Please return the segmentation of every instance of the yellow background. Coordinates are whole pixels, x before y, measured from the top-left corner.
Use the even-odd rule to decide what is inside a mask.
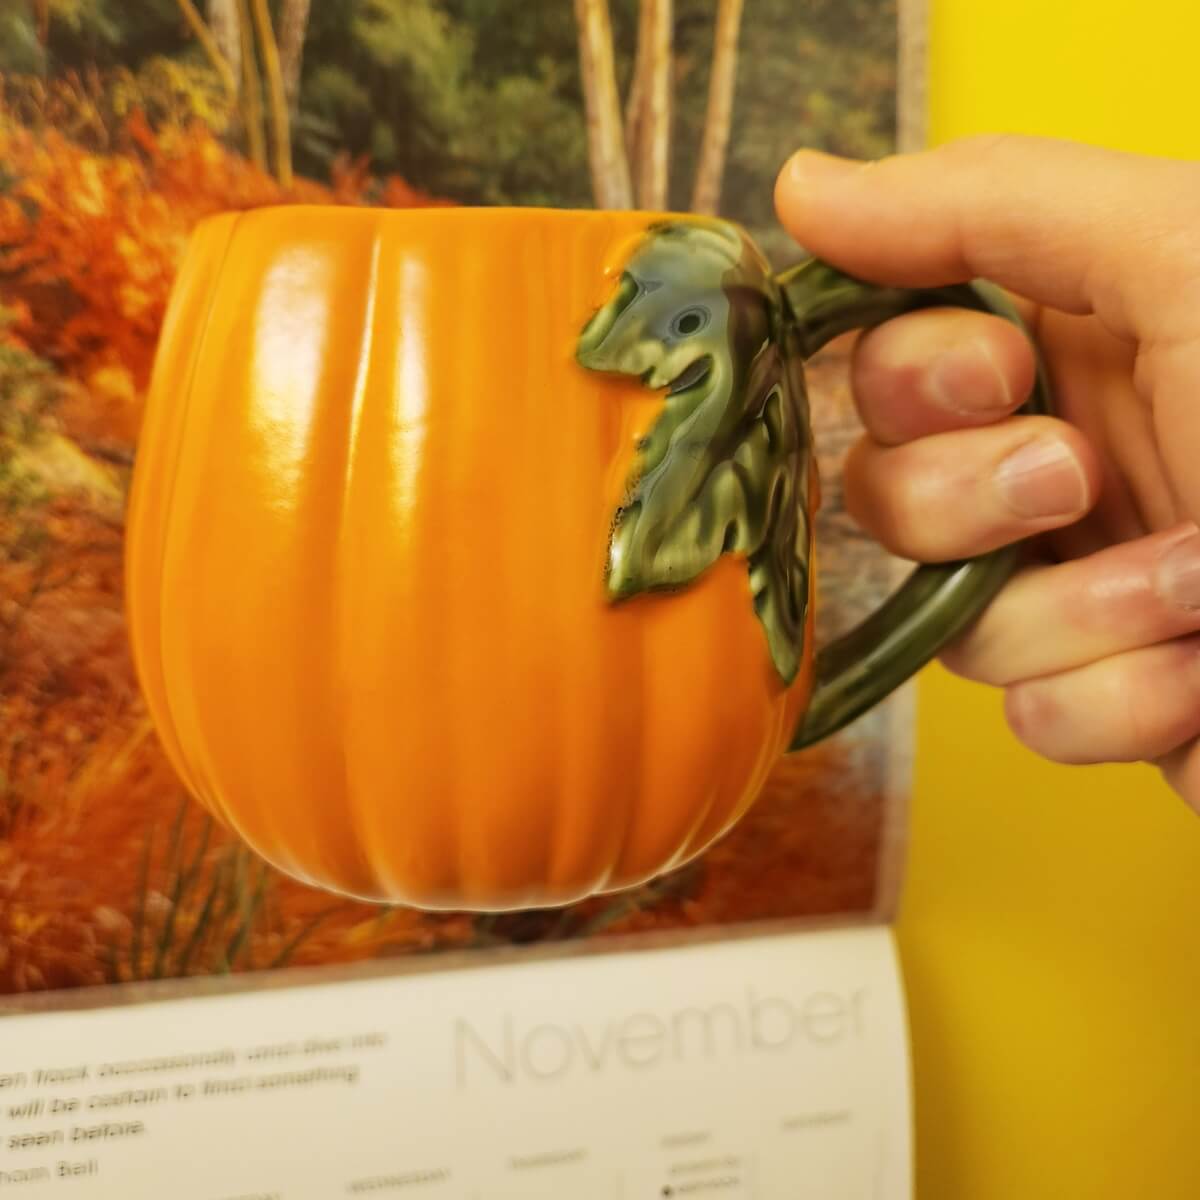
[[[909,859],[898,937],[911,997],[916,1095],[918,1200],[1196,1200],[1200,1195],[1200,822],[1147,770],[1139,768],[1059,768],[1037,761],[1007,734],[998,694],[962,683],[937,668],[919,681],[917,763]],[[1196,87],[1200,6],[1180,0],[930,0],[930,137],[935,143],[973,132],[999,130],[1064,136],[1136,151],[1200,158],[1200,94]]]

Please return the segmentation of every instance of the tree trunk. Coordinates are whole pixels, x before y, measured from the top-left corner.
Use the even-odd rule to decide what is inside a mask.
[[[289,108],[294,111],[297,106],[305,40],[310,12],[311,0],[283,0],[280,19],[279,48],[284,87]]]
[[[636,174],[640,156],[640,138],[645,112],[645,99],[653,33],[654,0],[640,0],[636,53],[625,110],[625,142],[628,159],[634,176],[633,182],[636,189]]]
[[[671,108],[673,0],[643,0],[644,7],[652,9],[649,25],[650,41],[647,57],[646,79],[642,118],[640,122],[637,155],[638,202],[641,208],[659,212],[667,207],[668,195]]]
[[[207,10],[208,24],[214,42],[220,54],[229,65],[234,95],[237,90],[237,82],[242,70],[240,33],[236,0],[208,0]]]
[[[262,122],[262,98],[254,47],[252,23],[247,0],[238,0],[238,19],[242,68],[242,114],[250,156],[256,165],[265,170],[267,166],[265,139]]]
[[[221,49],[192,0],[178,0],[178,5],[185,20],[202,47],[211,64],[220,77],[227,93],[231,99],[236,95],[237,83],[233,68]]]
[[[262,60],[268,86],[269,110],[271,120],[275,174],[282,187],[290,189],[293,181],[291,153],[290,122],[278,47],[272,25],[267,0],[252,0],[254,17]]]
[[[927,38],[928,0],[903,0],[899,5],[899,37],[896,138],[897,149],[904,154],[924,148],[926,142],[927,68]]]
[[[706,117],[701,153],[694,186],[692,210],[699,213],[715,215],[718,208],[730,131],[737,66],[739,29],[744,0],[719,0],[716,22]]]
[[[588,139],[589,158],[596,204],[599,208],[626,209],[632,207],[632,193],[628,163],[624,143],[619,98],[616,82],[611,28],[607,0],[575,0]]]
[[[49,35],[50,17],[50,0],[33,0],[33,8],[37,39],[43,50],[47,47]]]

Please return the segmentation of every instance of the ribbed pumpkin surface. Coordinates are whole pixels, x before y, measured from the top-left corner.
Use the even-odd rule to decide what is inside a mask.
[[[163,331],[139,450],[128,524],[128,605],[135,660],[161,740],[189,790],[270,862],[305,881],[354,896],[431,907],[488,909],[558,904],[643,880],[699,852],[741,815],[781,752],[808,692],[810,670],[786,693],[774,674],[751,606],[744,562],[727,555],[690,590],[608,605],[601,585],[607,533],[640,435],[652,422],[662,397],[630,381],[589,374],[572,360],[579,329],[611,287],[611,272],[649,219],[645,215],[448,209],[400,212],[292,207],[211,218],[199,228],[185,258]]]

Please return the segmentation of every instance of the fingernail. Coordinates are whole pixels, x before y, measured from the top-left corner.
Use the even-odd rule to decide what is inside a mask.
[[[941,354],[928,370],[927,385],[932,399],[943,409],[961,415],[1003,411],[1011,407],[1012,397],[1008,382],[986,343],[980,340],[968,340]]]
[[[1156,589],[1161,598],[1168,603],[1186,609],[1200,609],[1200,532],[1194,532],[1169,545],[1159,560],[1156,570]]]
[[[1028,519],[1042,519],[1072,516],[1083,513],[1087,503],[1087,482],[1080,465],[1065,443],[1055,437],[1044,437],[1024,445],[1002,462],[997,473],[997,482],[1004,499],[1018,516]]]
[[[807,149],[799,151],[791,157],[786,168],[786,175],[790,183],[797,184],[815,180],[830,179],[849,176],[864,165],[856,161],[834,156],[821,151]]]

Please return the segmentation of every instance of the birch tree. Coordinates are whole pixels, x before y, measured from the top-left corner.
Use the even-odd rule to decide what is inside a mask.
[[[279,51],[271,21],[267,0],[252,0],[253,14],[264,71],[267,80],[275,175],[283,187],[290,188],[293,182],[289,115]]]
[[[642,100],[643,110],[639,124],[636,156],[637,198],[641,208],[651,210],[664,210],[668,205],[672,87],[672,42],[673,8],[672,0],[642,0],[642,7],[651,13],[646,24],[649,40],[646,56],[645,82]]]
[[[249,154],[256,165],[265,170],[267,166],[266,146],[263,128],[262,92],[258,74],[254,45],[252,22],[247,0],[237,0],[238,27],[240,40],[241,76],[241,110]]]
[[[283,0],[280,16],[278,42],[284,88],[289,109],[295,110],[298,99],[305,39],[307,32],[311,4],[311,0]]]
[[[192,0],[177,0],[181,13],[192,32],[196,37],[210,63],[219,76],[232,103],[237,97],[237,78],[229,61]]]
[[[635,59],[631,75],[630,86],[626,101],[625,142],[629,161],[636,166],[640,159],[640,135],[644,110],[651,48],[653,19],[654,15],[653,0],[640,0]]]
[[[738,55],[738,45],[744,0],[719,0],[716,21],[704,131],[692,198],[692,209],[699,213],[715,215],[718,209],[730,134]]]
[[[621,110],[615,72],[611,24],[607,0],[575,0],[575,8],[586,117],[589,160],[595,200],[598,207],[612,209],[629,209],[633,202],[629,166],[624,141]]]
[[[242,70],[241,55],[241,40],[236,0],[208,0],[207,10],[208,26],[216,47],[229,67],[231,78],[234,82],[234,92],[237,92],[237,81]]]
[[[43,49],[47,46],[49,37],[50,17],[50,0],[33,0],[32,4],[35,24],[36,35],[38,42]]]

